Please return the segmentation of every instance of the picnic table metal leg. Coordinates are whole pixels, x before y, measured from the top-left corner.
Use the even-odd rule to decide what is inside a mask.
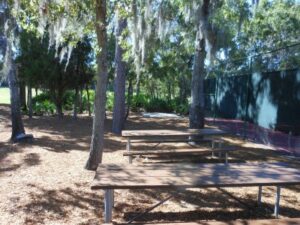
[[[114,199],[113,196],[114,190],[112,189],[107,189],[106,191],[105,189],[104,204],[104,208],[105,206],[104,213],[104,219],[105,223],[107,223],[111,222],[112,218],[112,211],[114,203]]]
[[[218,148],[221,149],[222,147],[222,142],[218,141]],[[222,152],[219,152],[219,158],[223,157],[222,156]]]
[[[279,207],[280,199],[280,195],[281,187],[279,186],[277,186],[276,195],[274,210],[274,214],[275,218],[278,218],[279,214],[279,209],[280,205]]]
[[[212,158],[214,158],[215,157],[214,153],[215,145],[215,141],[212,141]]]
[[[262,186],[259,186],[258,195],[258,204],[260,205],[262,201],[261,202],[262,196]]]
[[[130,142],[130,138],[127,138],[126,150],[127,150],[129,154],[130,151],[131,143]],[[129,157],[129,164],[132,164],[132,156],[131,155],[127,156]]]

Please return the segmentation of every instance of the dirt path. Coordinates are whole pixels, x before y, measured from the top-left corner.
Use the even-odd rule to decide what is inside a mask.
[[[35,137],[34,145],[22,144],[12,144],[8,141],[10,136],[10,124],[8,107],[0,104],[0,216],[0,225],[27,224],[101,224],[103,209],[103,192],[90,191],[90,183],[95,173],[83,169],[88,156],[92,121],[90,117],[84,116],[75,121],[70,116],[60,120],[54,117],[38,117],[31,120],[24,118],[27,133],[32,133]],[[274,189],[265,187],[263,195],[264,206],[250,210],[242,204],[230,198],[220,190],[212,189],[190,189],[184,192],[175,193],[176,198],[159,207],[142,219],[145,221],[186,221],[209,220],[227,220],[241,218],[272,218],[271,212],[265,209],[274,205]],[[167,195],[168,190],[154,191],[149,190],[141,191],[123,191],[117,191],[115,198],[116,206],[114,213],[114,221],[125,221],[131,218],[136,212],[143,211]],[[227,138],[230,142],[253,150],[246,152],[236,152],[231,160],[240,161],[291,161],[298,167],[299,160],[289,159],[263,146],[246,143],[237,139]],[[178,128],[187,126],[187,119],[175,119],[141,118],[138,114],[130,117],[129,121],[126,125],[126,129],[141,129]],[[111,121],[109,116],[106,125],[104,162],[127,163],[127,159],[122,156],[125,146],[125,140],[110,133]],[[300,186],[282,190],[281,217],[300,217]],[[249,205],[256,205],[257,188],[229,188],[225,189]],[[196,162],[210,162],[209,157],[200,157]],[[152,144],[148,144],[138,148],[149,148]],[[148,161],[156,161],[161,159],[150,159]],[[180,158],[172,161],[180,161],[184,159]],[[161,148],[167,148],[167,145],[162,145]],[[185,144],[177,144],[178,148]],[[191,160],[187,158],[183,160]]]

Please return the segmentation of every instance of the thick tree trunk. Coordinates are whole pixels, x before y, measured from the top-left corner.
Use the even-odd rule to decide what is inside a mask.
[[[28,110],[28,114],[29,118],[32,118],[33,113],[32,104],[32,88],[30,84],[28,85],[27,96],[27,100]]]
[[[191,103],[189,115],[189,124],[190,128],[192,128],[199,129],[204,127],[204,92],[203,88],[204,88],[203,84],[204,78],[204,62],[206,55],[205,50],[203,49],[198,49],[195,53],[195,59],[192,77],[191,92]],[[204,45],[204,40],[201,40],[202,44],[200,45]]]
[[[136,96],[139,96],[140,92],[140,82],[142,62],[141,57],[139,39],[140,39],[139,34],[139,32],[137,28],[138,24],[138,8],[137,1],[135,0],[133,0],[132,3],[133,25],[134,23],[133,32],[134,38],[133,42],[134,48],[133,46],[134,54],[135,65],[136,79],[135,90]]]
[[[96,22],[95,24],[99,48],[101,51],[98,56],[98,64],[97,81],[95,98],[94,109],[95,114],[93,120],[92,137],[90,150],[90,154],[87,162],[85,168],[89,170],[96,170],[98,165],[98,164],[102,162],[102,157],[104,145],[104,130],[105,116],[106,94],[106,90],[108,74],[107,69],[107,43],[106,20],[106,0],[96,0]]]
[[[191,104],[189,114],[189,127],[191,128],[200,129],[204,127],[204,78],[205,72],[204,63],[206,56],[205,46],[206,40],[204,39],[209,39],[208,34],[208,24],[209,8],[210,0],[204,0],[202,6],[198,9],[199,21],[197,28],[196,42],[195,49],[194,63],[192,76],[191,91]]]
[[[118,18],[118,25],[116,33],[116,43],[115,60],[116,70],[114,82],[114,102],[113,115],[112,132],[116,134],[121,134],[122,129],[123,129],[125,117],[125,96],[126,74],[126,64],[123,60],[123,53],[124,51],[120,45],[120,41],[123,30],[127,27],[127,22],[125,18]]]
[[[18,135],[26,133],[25,132],[25,131],[22,120],[20,98],[19,85],[16,72],[16,67],[12,58],[12,48],[11,43],[8,43],[7,55],[10,67],[8,74],[8,80],[10,91],[11,111],[12,128],[12,132],[11,139],[14,140]]]

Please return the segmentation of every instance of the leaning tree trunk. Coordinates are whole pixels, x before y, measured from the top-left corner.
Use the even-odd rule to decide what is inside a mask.
[[[205,72],[204,63],[206,56],[205,46],[206,40],[210,38],[207,37],[208,31],[208,24],[209,8],[210,0],[204,0],[202,6],[198,10],[199,19],[199,23],[197,27],[196,43],[195,50],[194,63],[192,76],[191,93],[191,102],[189,116],[189,127],[192,128],[199,129],[204,127],[204,78]]]
[[[122,48],[120,44],[120,40],[122,37],[122,33],[125,28],[126,28],[127,24],[126,18],[118,18],[118,25],[116,33],[116,43],[115,60],[116,70],[114,82],[114,102],[113,115],[112,132],[116,134],[121,134],[122,129],[123,129],[125,118],[125,95],[126,75],[126,64],[123,60],[123,54],[124,50]],[[117,17],[120,17],[119,13]]]
[[[9,63],[8,63],[10,66],[8,74],[8,80],[10,91],[11,111],[12,128],[12,132],[11,139],[14,140],[20,134],[24,134],[25,130],[23,125],[21,113],[21,106],[19,90],[19,85],[16,72],[16,67],[12,58],[12,44],[8,42],[7,51],[7,55]]]
[[[96,170],[98,165],[98,164],[102,162],[102,157],[104,145],[104,128],[105,116],[106,94],[106,90],[108,74],[107,69],[107,43],[106,20],[106,0],[96,0],[96,21],[95,26],[96,30],[99,49],[102,49],[97,58],[98,64],[97,81],[94,108],[94,115],[92,133],[92,137],[90,149],[90,154],[87,162],[85,168],[89,170]]]

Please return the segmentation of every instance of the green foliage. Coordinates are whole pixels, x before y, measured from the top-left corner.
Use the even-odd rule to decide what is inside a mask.
[[[171,99],[171,103],[172,111],[178,114],[183,115],[187,115],[189,112],[189,106],[188,101],[186,101],[182,102],[178,96],[177,98],[176,98],[172,100]]]
[[[149,97],[144,94],[140,93],[138,96],[136,95],[133,96],[131,102],[132,100],[131,105],[131,110],[136,112],[137,111],[141,108],[144,108],[145,109],[148,103],[148,101]]]
[[[33,113],[37,115],[41,115],[50,114],[50,115],[54,114],[55,110],[55,105],[51,100],[50,94],[46,92],[44,92],[34,97],[32,100]]]
[[[112,111],[113,110],[114,98],[114,93],[112,92],[107,92],[106,108],[106,110]]]
[[[164,112],[168,113],[173,112],[172,105],[167,101],[163,99],[155,98],[151,99],[150,100],[146,106],[145,109],[147,112]]]

